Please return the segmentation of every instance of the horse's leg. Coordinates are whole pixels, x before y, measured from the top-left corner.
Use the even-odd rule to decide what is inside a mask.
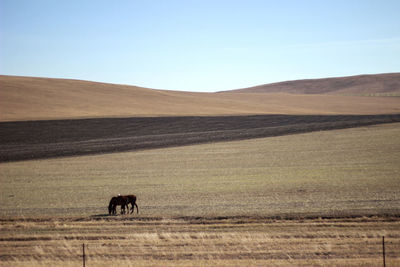
[[[125,205],[126,210],[126,214],[129,214],[129,205],[128,201]]]
[[[138,214],[138,207],[136,203],[135,204],[136,200],[132,200],[131,203],[132,207],[131,208],[131,215],[134,211],[134,208],[136,205],[137,211]]]
[[[135,205],[137,210],[137,215],[139,213],[138,206],[135,202],[134,205]]]
[[[130,213],[129,210],[130,212],[129,203],[126,203],[125,206],[126,210],[126,214],[129,214]]]

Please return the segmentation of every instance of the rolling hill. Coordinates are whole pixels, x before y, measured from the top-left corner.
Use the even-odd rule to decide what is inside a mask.
[[[233,90],[229,92],[252,93],[280,93],[303,94],[327,94],[346,95],[377,96],[400,96],[400,73],[386,73],[388,74],[361,75],[345,77],[314,79],[310,79],[287,81],[269,84],[266,84],[248,88]]]
[[[46,120],[53,119],[116,117],[175,116],[197,116],[271,114],[377,114],[400,113],[400,97],[370,97],[323,94],[290,94],[286,91],[268,94],[255,92],[251,89],[214,93],[199,93],[150,89],[134,86],[111,84],[78,80],[11,76],[0,75],[0,121]],[[395,82],[399,74],[389,74],[375,77],[389,77],[393,88],[399,90]],[[298,81],[298,88],[302,87],[302,81]],[[375,93],[383,91],[379,88]]]

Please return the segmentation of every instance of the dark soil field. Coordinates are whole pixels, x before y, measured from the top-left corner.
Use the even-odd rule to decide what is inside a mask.
[[[0,122],[0,162],[6,162],[37,159],[130,151],[204,143],[249,139],[318,131],[348,128],[387,123],[400,122],[400,113],[390,115],[265,115],[245,116],[153,117],[88,119],[10,122]]]

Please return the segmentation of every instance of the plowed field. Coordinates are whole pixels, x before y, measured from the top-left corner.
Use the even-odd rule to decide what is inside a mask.
[[[5,162],[35,159],[108,153],[140,150],[165,147],[170,147],[194,144],[248,139],[336,129],[348,128],[400,121],[400,114],[393,115],[334,115],[330,116],[316,115],[274,115],[240,116],[194,117],[168,117],[114,118],[69,120],[10,122],[0,123],[0,162]]]

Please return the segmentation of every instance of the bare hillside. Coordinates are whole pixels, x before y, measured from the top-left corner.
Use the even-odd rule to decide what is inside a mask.
[[[400,96],[400,73],[389,73],[387,74],[365,75],[332,78],[316,79],[311,79],[288,81],[262,85],[253,87],[235,90],[230,92],[253,93],[280,93],[303,94],[339,94],[344,95],[383,96]]]
[[[184,92],[150,89],[133,86],[102,83],[78,80],[9,76],[0,75],[0,121],[12,121],[81,118],[118,117],[170,116],[237,115],[262,114],[379,114],[400,113],[400,97],[371,97],[328,95],[298,95],[281,93],[267,94],[227,92],[219,93],[202,93]]]

